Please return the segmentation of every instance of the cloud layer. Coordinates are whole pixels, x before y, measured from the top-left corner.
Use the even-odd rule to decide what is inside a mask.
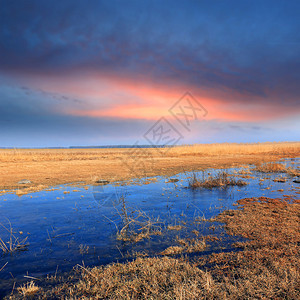
[[[115,143],[122,138],[122,143],[129,143],[140,134],[136,128],[147,128],[151,123],[167,113],[169,107],[186,91],[190,91],[209,111],[207,118],[211,127],[221,122],[227,129],[229,142],[234,131],[242,141],[262,131],[255,128],[273,128],[272,139],[282,140],[282,133],[275,124],[284,124],[288,139],[297,139],[296,129],[297,121],[286,123],[285,119],[296,120],[300,110],[300,22],[298,16],[300,1],[215,1],[211,3],[204,1],[50,1],[15,1],[1,1],[0,23],[0,104],[2,145],[34,145],[41,146],[40,131],[43,127],[45,146],[50,138],[62,145],[87,143],[91,144]],[[28,138],[17,133],[27,128]],[[247,130],[243,132],[237,129],[244,124]],[[202,141],[194,137],[191,142]],[[215,142],[222,135],[215,135]],[[79,134],[72,132],[75,127]],[[87,128],[84,132],[79,128]]]

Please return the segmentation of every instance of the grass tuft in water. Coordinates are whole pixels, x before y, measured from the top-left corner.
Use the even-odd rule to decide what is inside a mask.
[[[194,172],[193,174],[189,181],[189,187],[193,189],[198,188],[209,188],[209,189],[217,187],[238,186],[243,186],[247,184],[246,182],[240,179],[237,179],[229,175],[227,172],[223,171],[224,172],[219,172],[217,175],[213,176],[212,175],[206,176],[203,174],[202,178],[199,178]]]
[[[162,223],[158,218],[153,218],[147,215],[144,211],[137,209],[133,209],[128,207],[126,201],[126,196],[122,194],[119,198],[119,203],[121,208],[115,207],[117,213],[121,219],[121,225],[118,225],[113,221],[117,229],[117,240],[128,242],[132,242],[136,243],[144,239],[147,239],[155,235],[161,235]]]
[[[0,225],[1,226],[9,233],[8,241],[4,241],[0,236],[0,251],[1,249],[3,253],[11,253],[15,251],[25,250],[28,245],[27,240],[28,237],[21,239],[15,235],[10,221],[8,219],[9,227],[4,226],[1,222]]]
[[[31,297],[38,292],[40,288],[38,286],[37,287],[33,281],[30,281],[18,288],[19,293],[24,297]]]
[[[269,162],[271,163],[266,163],[258,164],[254,169],[254,171],[265,173],[277,173],[286,172],[287,170],[285,165],[279,163]]]

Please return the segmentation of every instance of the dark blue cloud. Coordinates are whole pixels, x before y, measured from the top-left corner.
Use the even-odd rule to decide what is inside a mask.
[[[155,82],[180,82],[182,86],[234,91],[246,95],[244,102],[252,98],[270,105],[299,109],[300,100],[300,1],[258,0],[250,1],[157,1],[117,1],[113,0],[107,1],[91,0],[87,1],[59,0],[48,1],[38,0],[0,0],[0,76],[9,78],[17,76],[26,78],[32,74],[52,75],[60,74],[71,75],[77,72],[92,70],[117,75],[121,77],[142,78]],[[26,87],[13,91],[4,83],[0,83],[0,122],[2,146],[14,146],[27,145],[48,146],[78,144],[79,139],[82,144],[112,143],[116,138],[130,143],[152,124],[147,121],[141,120],[128,120],[69,116],[56,110],[58,101],[60,108],[81,108],[83,104],[80,100],[42,90],[34,91]],[[209,125],[209,131],[221,132],[219,137],[225,139],[237,132],[242,132],[246,142],[249,131],[254,142],[258,132],[264,132],[262,125],[244,127],[241,123],[224,126],[214,122]],[[266,129],[260,139],[269,137],[276,139],[281,133],[271,135]],[[285,136],[292,138],[296,136],[292,132]],[[241,139],[241,135],[235,134],[236,140]],[[231,101],[230,96],[226,101]]]
[[[96,118],[73,116],[64,113],[57,110],[57,104],[60,109],[64,107],[68,107],[76,105],[80,108],[85,105],[76,99],[72,99],[59,95],[48,93],[41,91],[33,91],[25,87],[19,88],[10,86],[5,88],[0,88],[0,147],[29,147],[33,146],[38,147],[81,145],[125,144],[134,144],[139,136],[140,136],[152,125],[152,121],[138,120],[128,120],[113,118]]]
[[[199,87],[227,88],[244,93],[264,96],[271,91],[279,95],[295,99],[300,95],[299,81],[300,67],[300,22],[298,16],[300,1],[215,1],[211,3],[207,1],[71,1],[1,1],[0,22],[0,65],[2,70],[9,70],[40,72],[71,72],[88,69],[118,73],[119,76],[139,77],[141,73],[155,80],[166,80],[171,79]]]

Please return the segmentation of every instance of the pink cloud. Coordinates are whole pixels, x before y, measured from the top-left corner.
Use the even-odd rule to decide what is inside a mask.
[[[291,115],[295,115],[298,111],[292,106],[288,107],[283,102],[275,101],[277,97],[269,95],[275,100],[268,99],[268,97],[256,96],[226,89],[219,90],[198,88],[194,86],[187,86],[179,82],[170,80],[163,82],[155,82],[146,76],[138,78],[124,77],[96,72],[86,72],[84,73],[77,73],[71,76],[57,76],[53,77],[44,75],[39,77],[33,76],[27,80],[29,85],[48,92],[60,94],[82,100],[83,104],[75,107],[71,105],[58,108],[62,114],[78,116],[86,116],[95,118],[100,117],[111,117],[127,119],[140,119],[155,120],[168,114],[168,109],[187,91],[191,92],[198,101],[205,107],[208,112],[207,119],[213,119],[227,121],[233,121],[252,122],[273,120]]]

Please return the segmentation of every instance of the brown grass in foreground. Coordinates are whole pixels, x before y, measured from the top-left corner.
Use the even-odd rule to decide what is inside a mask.
[[[19,293],[25,298],[31,298],[38,292],[40,288],[38,286],[37,287],[33,281],[31,281],[27,283],[18,288]]]
[[[258,198],[247,198],[237,201],[242,209],[226,211],[220,214],[216,219],[217,221],[225,223],[227,232],[233,235],[240,235],[251,240],[242,244],[248,249],[266,247],[270,249],[280,249],[284,248],[288,251],[292,249],[297,248],[300,243],[300,200],[293,200],[288,197],[281,199],[274,199],[263,197]]]
[[[217,217],[216,220],[225,223],[227,232],[233,235],[240,235],[250,240],[242,243],[237,243],[237,247],[241,247],[245,250],[235,253],[224,253],[213,255],[207,260],[217,266],[212,272],[214,278],[222,278],[226,277],[234,294],[238,293],[240,298],[279,299],[300,299],[300,200],[293,200],[288,197],[284,199],[273,199],[261,197],[259,198],[250,198],[239,200],[240,209],[224,212]]]
[[[193,253],[200,252],[206,249],[207,245],[205,236],[201,239],[178,239],[177,243],[181,246],[170,246],[160,253],[162,255],[174,255],[184,253]]]
[[[214,254],[189,262],[187,258],[175,259],[166,257],[158,258],[138,258],[131,262],[123,264],[112,264],[107,266],[88,268],[81,267],[77,269],[79,278],[75,281],[70,276],[69,281],[61,280],[54,286],[37,292],[36,299],[204,299],[300,299],[300,201],[288,199],[273,199],[262,197],[245,199],[238,201],[240,209],[224,212],[215,219],[226,224],[227,233],[235,235],[240,235],[250,240],[237,244],[244,250],[237,252]],[[9,299],[20,299],[19,295],[15,294]]]

